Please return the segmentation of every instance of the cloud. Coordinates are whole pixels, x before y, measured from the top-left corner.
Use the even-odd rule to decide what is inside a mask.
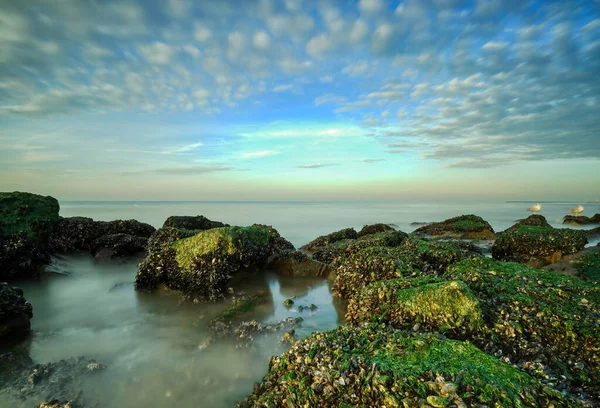
[[[213,165],[211,166],[198,166],[182,167],[164,168],[156,169],[149,171],[152,173],[168,175],[200,175],[218,172],[225,172],[237,170],[235,168],[226,166],[218,165]]]
[[[36,163],[45,162],[56,161],[68,158],[70,156],[64,153],[46,151],[34,150],[32,151],[28,151],[24,153],[21,157],[21,161],[28,163]]]
[[[273,150],[262,150],[264,151],[259,151],[243,153],[242,156],[244,158],[260,158],[274,155],[278,154],[278,152]]]
[[[348,100],[344,97],[333,94],[326,94],[315,98],[314,102],[316,106],[322,105],[325,104],[342,104],[346,102]]]
[[[370,15],[375,15],[383,13],[386,9],[386,3],[382,0],[360,0],[358,6],[360,12]]]
[[[294,85],[290,84],[281,84],[283,85],[279,85],[273,88],[273,92],[277,92],[275,93],[282,92],[286,92],[291,90],[294,89]]]
[[[332,163],[330,164],[311,164],[296,166],[296,168],[307,169],[316,169],[321,168],[334,166],[338,166],[340,164]]]
[[[368,164],[380,162],[387,161],[387,159],[380,158],[378,159],[361,159],[360,161],[364,163],[370,163]]]
[[[271,41],[270,37],[267,32],[263,31],[257,31],[253,36],[253,45],[258,49],[264,51],[268,49],[271,43]]]
[[[200,147],[204,146],[204,143],[200,142],[195,142],[197,143],[193,143],[185,145],[175,147],[171,147],[167,148],[162,151],[163,154],[185,154],[196,150]]]
[[[196,23],[193,34],[195,40],[202,43],[203,42],[207,41],[212,35],[212,31],[207,27],[200,23]]]
[[[335,41],[333,37],[326,34],[319,34],[311,39],[306,46],[306,50],[307,54],[317,58],[324,58],[335,46]]]
[[[172,48],[168,45],[162,42],[157,42],[147,45],[143,45],[138,48],[143,57],[149,62],[155,64],[167,64],[171,62],[174,52]]]

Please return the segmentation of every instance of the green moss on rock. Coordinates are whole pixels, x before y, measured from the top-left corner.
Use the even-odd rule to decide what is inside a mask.
[[[358,233],[352,228],[347,228],[336,232],[321,236],[312,241],[301,248],[304,252],[311,253],[315,252],[321,248],[334,243],[340,241],[348,239],[358,239]]]
[[[480,217],[473,215],[464,215],[452,218],[447,220],[426,225],[415,230],[414,234],[418,236],[448,237],[460,239],[496,239],[494,231],[490,224]]]
[[[374,322],[388,323],[397,328],[409,329],[417,324],[420,330],[449,332],[464,336],[477,331],[483,327],[482,312],[478,300],[466,284],[460,281],[444,281],[437,278],[423,277],[414,279],[399,279],[376,282],[362,289],[351,299],[346,317],[349,322],[356,324],[367,322]]]
[[[584,255],[576,261],[576,268],[578,273],[583,279],[595,282],[600,282],[600,251],[595,251],[597,252],[589,253]]]
[[[565,255],[572,254],[583,249],[588,241],[585,233],[581,231],[569,229],[558,229],[545,227],[526,225],[519,225],[518,227],[504,232],[495,242],[492,248],[492,254],[493,258],[498,260],[518,262],[538,267],[555,262]]]
[[[484,353],[470,343],[444,339],[434,335],[409,334],[402,331],[388,330],[373,326],[365,328],[341,327],[331,331],[315,334],[297,343],[283,355],[271,359],[268,373],[239,407],[281,407],[285,406],[328,407],[372,407],[376,406],[397,407],[415,407],[446,403],[450,406],[503,406],[522,407],[545,406],[568,406],[560,393],[543,385],[526,374]]]
[[[553,377],[567,389],[573,391],[580,387],[595,395],[600,394],[600,287],[577,278],[548,271],[535,269],[517,263],[499,262],[486,258],[476,258],[458,263],[450,267],[444,277],[453,280],[460,280],[468,284],[479,300],[483,314],[483,318],[490,332],[475,342],[490,353],[500,353],[506,358],[528,370],[542,376]]]

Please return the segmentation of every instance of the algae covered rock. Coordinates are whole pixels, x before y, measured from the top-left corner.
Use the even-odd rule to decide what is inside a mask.
[[[387,224],[379,223],[376,224],[366,225],[358,232],[358,237],[361,237],[378,233],[395,231],[395,229]]]
[[[578,216],[568,215],[563,218],[563,224],[581,225],[596,224],[600,224],[600,214],[595,214],[595,215],[591,217],[585,216]]]
[[[562,388],[572,392],[580,388],[598,397],[600,389],[600,286],[573,277],[544,270],[534,269],[517,263],[499,262],[486,258],[474,258],[450,266],[444,278],[466,282],[479,300],[483,314],[483,319],[490,331],[478,344],[493,355],[499,353],[512,362],[542,377],[555,378]]]
[[[149,240],[149,254],[140,265],[136,278],[136,288],[150,290],[162,285],[199,299],[213,301],[223,297],[227,294],[231,279],[245,269],[263,266],[275,250],[273,246],[275,238],[268,229],[254,226],[250,227],[226,227],[210,229],[187,237],[188,231],[167,227]]]
[[[132,236],[132,235],[120,233],[121,234],[114,234],[104,235],[93,242],[92,254],[99,260],[104,259],[123,259],[144,252],[149,238],[144,237]]]
[[[352,228],[347,228],[327,235],[321,236],[300,248],[305,252],[312,253],[324,247],[342,240],[353,239],[358,239],[358,233]]]
[[[326,277],[329,273],[328,265],[317,261],[308,257],[305,253],[294,250],[290,250],[279,253],[276,261],[270,261],[271,267],[274,270],[280,275],[284,276],[299,277]]]
[[[15,342],[20,340],[26,336],[30,330],[30,320],[33,316],[31,304],[27,302],[23,296],[23,292],[18,288],[12,287],[5,283],[0,283],[0,343]]]
[[[600,248],[596,247],[596,249],[588,252],[584,254],[576,260],[574,261],[576,270],[581,278],[594,282],[600,283]]]
[[[557,229],[550,227],[545,227],[521,225],[516,228],[505,231],[495,242],[492,248],[492,255],[494,259],[505,261],[511,261],[523,263],[535,267],[540,267],[560,260],[562,256],[572,254],[583,249],[588,241],[585,233],[581,231],[566,229]]]
[[[552,228],[550,224],[549,224],[544,216],[537,214],[532,214],[526,218],[519,220],[513,225],[505,230],[504,232],[507,232],[515,230],[522,226],[528,226],[541,227]]]
[[[217,221],[212,221],[201,215],[196,216],[171,216],[163,223],[163,227],[170,227],[180,229],[192,230],[196,230],[200,231],[212,229],[213,228],[227,227],[230,225]]]
[[[255,385],[253,392],[237,407],[375,407],[466,406],[565,406],[566,402],[560,393],[545,386],[528,375],[486,354],[468,342],[448,340],[435,335],[412,334],[397,330],[383,329],[379,325],[363,328],[342,327],[323,333],[316,333],[294,345],[289,351],[271,359],[268,372],[261,382]]]
[[[490,224],[479,216],[471,215],[464,215],[456,217],[440,222],[432,223],[421,227],[414,231],[413,235],[421,236],[444,237],[460,239],[475,239],[492,240],[496,238],[494,231]]]
[[[37,277],[45,264],[49,263],[50,259],[47,249],[48,237],[59,217],[59,205],[57,200],[52,197],[20,192],[0,192],[0,266],[0,279],[9,279],[33,277]]]
[[[463,337],[470,333],[476,332],[484,326],[481,308],[478,300],[467,285],[460,281],[445,281],[438,278],[423,277],[412,279],[397,279],[372,283],[358,292],[350,301],[346,318],[350,323],[357,324],[368,322],[377,322],[389,324],[396,328],[407,329],[414,327],[419,327],[425,331],[439,331],[451,333],[455,336],[459,335]]]

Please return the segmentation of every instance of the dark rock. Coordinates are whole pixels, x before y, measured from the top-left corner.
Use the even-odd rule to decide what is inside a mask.
[[[591,217],[583,216],[579,216],[567,215],[563,218],[563,224],[581,225],[596,224],[600,224],[600,214],[596,214]]]
[[[326,246],[343,240],[350,239],[358,239],[358,233],[352,228],[347,228],[327,235],[321,236],[312,241],[301,248],[305,252],[312,253]]]
[[[0,193],[0,266],[0,279],[11,279],[37,277],[43,268],[50,260],[49,253],[47,249],[48,237],[54,225],[59,220],[59,205],[57,200],[52,197],[46,197],[34,194],[18,192],[6,193]]]
[[[73,217],[69,218],[62,218],[56,224],[50,238],[50,247],[53,252],[62,253],[68,253],[84,251],[92,251],[95,249],[97,240],[107,235],[124,234],[130,235],[136,237],[148,238],[155,232],[155,228],[148,224],[133,220],[95,221],[93,219],[84,217]]]
[[[494,231],[490,224],[480,217],[473,215],[464,215],[439,222],[432,223],[421,227],[414,231],[414,235],[420,236],[443,237],[462,239],[475,239],[492,240],[496,238]]]
[[[105,235],[95,240],[93,244],[92,253],[97,260],[116,259],[126,258],[144,252],[149,238],[129,235],[129,234],[120,233],[118,234],[113,234]]]
[[[30,330],[30,320],[33,316],[31,304],[27,302],[23,296],[23,292],[21,289],[12,287],[5,283],[0,283],[0,343],[15,343],[27,336]]]
[[[562,256],[572,254],[583,249],[588,241],[585,233],[581,231],[566,229],[555,229],[551,227],[545,227],[521,225],[516,228],[512,227],[504,232],[495,242],[492,248],[492,255],[494,259],[505,261],[512,261],[521,263],[536,267],[541,267],[556,262],[562,258]]]
[[[236,343],[237,348],[249,347],[254,341],[257,336],[288,330],[292,330],[304,320],[300,317],[296,318],[289,317],[273,324],[267,324],[261,323],[255,320],[237,322],[217,321],[208,328],[218,337],[234,339]]]
[[[250,269],[257,269],[264,266],[269,258],[276,252],[275,243],[281,241],[277,240],[272,228],[268,229],[260,226],[250,227],[223,227],[202,231],[190,237],[185,237],[191,232],[170,227],[162,228],[150,238],[148,245],[148,256],[141,262],[136,278],[137,289],[152,290],[161,285],[199,300],[215,301],[224,297],[229,293],[230,282],[234,276],[238,278]]]
[[[395,231],[395,228],[392,227],[386,224],[381,223],[377,223],[379,224],[365,225],[358,233],[358,237],[361,237],[366,235],[370,235],[378,233],[385,232]]]
[[[171,216],[164,222],[163,227],[170,227],[179,229],[194,230],[202,231],[214,228],[226,227],[230,226],[221,222],[216,221],[212,221],[201,215],[196,216]]]
[[[567,402],[561,393],[548,387],[515,368],[483,352],[468,342],[460,342],[429,334],[416,334],[376,327],[358,328],[343,326],[330,331],[313,334],[306,339],[295,343],[289,351],[271,359],[268,373],[245,400],[236,407],[371,407],[484,406],[488,407],[515,406],[568,406]]]
[[[549,224],[544,216],[536,214],[532,214],[526,218],[519,220],[513,225],[503,232],[508,232],[513,231],[517,229],[522,226],[532,226],[537,227],[552,228],[550,224]]]
[[[275,271],[280,275],[294,277],[326,277],[329,273],[328,265],[309,258],[305,253],[296,250],[290,251],[288,250],[281,253],[277,256],[278,260],[273,263],[272,268]]]

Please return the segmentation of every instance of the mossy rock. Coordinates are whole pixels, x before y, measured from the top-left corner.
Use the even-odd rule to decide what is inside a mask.
[[[587,253],[582,256],[575,261],[575,266],[578,273],[581,278],[588,280],[593,282],[600,283],[600,249],[593,252]]]
[[[539,371],[536,375],[555,377],[568,389],[583,388],[593,395],[600,396],[600,286],[574,277],[528,267],[517,263],[499,262],[486,258],[475,258],[460,262],[450,267],[444,277],[453,280],[460,280],[467,283],[480,302],[484,321],[491,332],[475,342],[490,353],[501,353],[504,357],[528,370]]]
[[[450,340],[434,335],[412,334],[397,330],[383,329],[378,325],[362,328],[340,327],[331,331],[314,334],[304,340],[295,343],[289,351],[271,359],[268,373],[252,392],[238,407],[373,407],[377,406],[396,407],[423,407],[444,402],[449,406],[527,407],[548,406],[560,407],[569,405],[561,393],[545,386],[525,373],[486,354],[468,342]]]
[[[414,277],[422,275],[437,276],[445,272],[448,266],[463,259],[481,255],[480,250],[472,244],[461,242],[438,242],[406,237],[399,246],[390,247],[380,246],[370,246],[359,250],[346,256],[337,258],[332,265],[332,271],[329,277],[333,294],[339,297],[348,299],[360,289],[372,282],[403,277]]]
[[[452,218],[441,222],[432,223],[421,227],[414,231],[414,235],[420,236],[443,237],[462,239],[477,239],[492,240],[496,238],[494,231],[490,224],[479,216],[470,214]]]
[[[49,263],[50,259],[48,248],[48,237],[59,217],[59,205],[57,200],[52,197],[20,192],[2,192],[0,198],[0,280],[6,280],[36,277],[40,274],[45,264]]]
[[[583,249],[588,242],[585,232],[569,229],[558,229],[545,227],[521,225],[514,229],[505,231],[495,242],[492,248],[492,257],[497,260],[520,262],[531,266],[540,267],[560,260],[562,256],[572,254]]]
[[[217,221],[213,221],[201,215],[196,216],[172,216],[168,217],[163,224],[163,227],[170,227],[179,229],[192,230],[196,230],[200,231],[212,229],[213,228],[227,227],[230,225]]]
[[[352,228],[347,228],[336,232],[321,236],[300,248],[305,252],[310,254],[316,251],[325,246],[335,243],[339,241],[350,239],[358,239],[358,233]]]
[[[537,214],[532,214],[526,218],[519,220],[513,225],[505,230],[504,232],[509,232],[517,229],[522,226],[529,226],[540,227],[551,228],[553,227],[549,224],[544,216]]]
[[[395,231],[395,228],[394,228],[387,224],[382,223],[378,223],[376,224],[366,225],[358,232],[358,236],[359,238],[364,236],[385,232],[390,232]]]
[[[222,323],[228,324],[238,322],[252,314],[256,313],[257,309],[263,306],[272,304],[270,294],[261,292],[256,294],[238,296],[232,299],[230,306],[222,312],[216,317],[210,321],[208,327],[217,327]]]
[[[397,279],[372,283],[358,292],[350,301],[346,318],[351,324],[358,324],[366,322],[377,322],[389,324],[396,328],[409,329],[414,325],[424,331],[438,331],[452,333],[456,336],[466,337],[470,333],[476,332],[484,326],[481,308],[478,300],[467,285],[461,281],[446,281],[438,278],[423,277],[412,279]]]
[[[274,244],[275,239],[272,231],[257,226],[247,227],[233,226],[210,229],[187,237],[192,232],[169,227],[162,228],[150,240],[148,245],[149,253],[140,265],[136,277],[136,287],[140,289],[151,290],[160,285],[164,285],[171,289],[180,291],[186,295],[199,299],[213,301],[227,296],[230,280],[243,269],[262,267],[275,251]]]

